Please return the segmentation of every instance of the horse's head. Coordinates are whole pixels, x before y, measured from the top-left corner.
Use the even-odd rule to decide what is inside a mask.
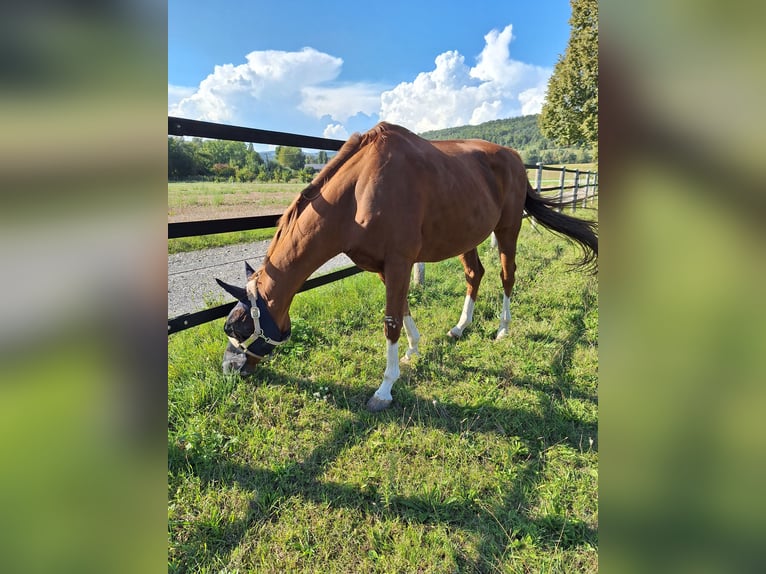
[[[224,373],[237,373],[243,375],[254,374],[256,365],[273,351],[275,347],[287,342],[291,332],[282,333],[274,322],[263,299],[258,293],[257,288],[253,287],[253,293],[249,293],[247,289],[227,284],[216,278],[219,285],[238,300],[226,319],[224,330],[230,341],[225,350],[222,365]],[[249,283],[255,273],[251,266],[246,262],[246,277]]]

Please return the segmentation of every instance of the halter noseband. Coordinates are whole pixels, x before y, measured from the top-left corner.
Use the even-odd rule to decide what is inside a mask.
[[[289,341],[291,334],[290,328],[286,333],[282,334],[269,313],[264,301],[258,296],[257,287],[253,298],[248,291],[248,297],[251,306],[250,314],[254,322],[254,332],[244,341],[240,342],[232,336],[228,337],[234,347],[248,356],[261,360],[268,355],[277,347]],[[261,317],[263,317],[263,327],[261,323]]]

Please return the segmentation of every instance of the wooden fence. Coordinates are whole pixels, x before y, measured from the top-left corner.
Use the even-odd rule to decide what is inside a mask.
[[[226,125],[174,117],[168,117],[168,135],[187,136],[215,139],[333,151],[338,151],[346,141]],[[544,166],[539,164],[524,166],[529,170],[536,170],[534,187],[544,195],[556,190],[559,198],[571,204],[574,210],[579,202],[584,205],[597,194],[599,173]],[[275,227],[281,214],[173,223],[168,223],[168,239]],[[183,314],[168,320],[168,335],[226,316],[237,302],[231,302],[194,313]],[[348,277],[363,271],[355,266],[350,266],[306,281],[298,292],[304,291]],[[548,186],[542,172],[554,171],[558,178],[558,185]],[[567,174],[574,174],[573,179],[569,179]],[[571,189],[572,194],[565,193]]]

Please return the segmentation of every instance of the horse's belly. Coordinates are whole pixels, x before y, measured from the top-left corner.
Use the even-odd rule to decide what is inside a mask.
[[[457,215],[447,216],[442,215],[429,221],[424,221],[422,228],[420,261],[438,261],[459,255],[472,249],[488,237],[495,227],[499,219],[499,209],[493,209],[489,212],[474,209],[465,204],[460,210],[456,210]]]
[[[495,226],[482,226],[469,229],[454,228],[443,232],[422,237],[420,253],[417,260],[433,262],[457,256],[471,250],[487,238]]]

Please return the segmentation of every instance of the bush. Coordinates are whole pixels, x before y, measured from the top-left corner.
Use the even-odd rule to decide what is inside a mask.
[[[217,163],[213,165],[212,170],[215,176],[217,181],[225,181],[235,177],[236,173],[236,168],[228,164]]]

